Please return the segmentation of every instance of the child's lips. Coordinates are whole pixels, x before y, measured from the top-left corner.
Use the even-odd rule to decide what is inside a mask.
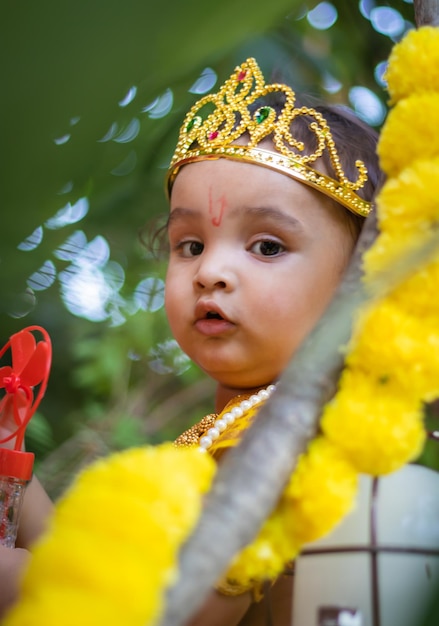
[[[202,334],[206,336],[215,336],[223,334],[230,331],[234,326],[234,324],[225,319],[219,318],[203,318],[196,320],[195,325],[196,329]]]
[[[195,327],[202,335],[211,336],[219,335],[231,330],[236,325],[231,321],[230,321],[224,313],[215,303],[209,302],[201,302],[197,304],[195,311]]]

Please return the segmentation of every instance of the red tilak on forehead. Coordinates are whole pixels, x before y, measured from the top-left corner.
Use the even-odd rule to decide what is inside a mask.
[[[209,213],[212,217],[211,221],[212,221],[213,226],[219,227],[221,224],[224,212],[227,205],[227,200],[224,194],[221,196],[216,203],[218,205],[216,210],[214,204],[212,196],[212,190],[213,189],[209,188]]]

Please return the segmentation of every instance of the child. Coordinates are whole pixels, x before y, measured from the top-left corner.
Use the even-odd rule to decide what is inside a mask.
[[[168,224],[170,256],[166,282],[166,309],[173,334],[184,351],[217,383],[215,414],[209,415],[178,438],[177,445],[199,445],[219,458],[229,446],[235,445],[250,420],[245,414],[250,405],[265,400],[298,347],[325,310],[348,263],[380,177],[375,151],[377,135],[347,111],[321,106],[315,109],[295,105],[295,95],[286,85],[266,85],[254,60],[250,59],[241,65],[216,95],[207,96],[194,105],[186,117],[167,177],[171,208]],[[264,603],[251,604],[251,591],[226,584],[218,587],[219,593],[213,594],[190,624],[264,624]],[[270,591],[275,625],[291,623],[291,582],[281,577]]]
[[[377,135],[346,111],[326,107],[310,108],[295,105],[295,94],[286,85],[265,85],[257,63],[251,58],[239,67],[216,95],[206,96],[190,110],[183,124],[167,180],[170,202],[168,229],[170,255],[166,281],[166,309],[173,334],[184,351],[217,383],[214,413],[178,437],[177,445],[201,445],[217,458],[239,439],[240,432],[249,422],[248,408],[266,399],[297,348],[325,310],[345,270],[380,177],[375,151]],[[251,603],[258,590],[240,588],[225,582],[209,597],[201,611],[190,621],[191,626],[203,625],[264,624],[264,603]],[[269,592],[273,601],[273,623],[279,626],[290,623],[291,584],[282,576]]]

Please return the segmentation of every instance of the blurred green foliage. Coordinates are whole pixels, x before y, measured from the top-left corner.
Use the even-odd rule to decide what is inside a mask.
[[[212,409],[213,384],[185,362],[169,343],[170,335],[162,307],[134,306],[138,284],[149,277],[164,278],[164,266],[139,239],[140,230],[147,238],[156,227],[154,221],[167,213],[163,179],[183,115],[197,97],[189,91],[206,66],[214,69],[220,82],[230,75],[233,67],[249,56],[256,56],[266,77],[279,72],[297,88],[333,102],[348,104],[352,86],[367,86],[385,106],[386,92],[376,78],[376,65],[385,62],[395,39],[379,32],[365,15],[378,3],[371,1],[333,0],[338,18],[330,28],[315,28],[307,14],[320,3],[294,0],[224,0],[220,3],[170,0],[165,5],[137,0],[45,0],[4,1],[0,35],[2,66],[1,130],[3,157],[0,178],[2,217],[0,239],[1,341],[31,323],[43,325],[51,335],[54,351],[52,372],[47,395],[28,429],[28,446],[37,453],[39,474],[53,496],[58,494],[76,471],[95,456],[118,448],[172,437]],[[71,260],[59,252],[69,237],[79,232],[89,242],[106,242],[110,256],[104,270],[119,272],[118,285],[107,305],[108,315],[97,322],[69,312],[62,297],[62,274],[71,271]],[[82,219],[54,227],[48,220],[69,203],[73,206],[80,198],[87,198],[87,210]],[[410,2],[395,0],[384,5],[397,11],[410,27],[414,12]],[[46,262],[50,262],[47,288],[40,288],[28,279]],[[38,228],[43,241],[25,252],[17,247]],[[170,96],[172,100],[167,115],[160,114]],[[328,80],[339,87],[329,90]]]

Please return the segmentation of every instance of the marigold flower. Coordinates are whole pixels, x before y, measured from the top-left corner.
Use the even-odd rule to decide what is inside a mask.
[[[418,319],[418,324],[426,324],[430,327],[439,328],[439,298],[437,297],[439,281],[439,252],[432,261],[419,269],[401,284],[395,288],[391,295],[392,299],[398,307],[409,312]]]
[[[439,32],[437,28],[432,26],[423,26],[423,27],[409,31],[403,39],[393,47],[389,59],[389,64],[385,76],[388,86],[388,91],[391,97],[391,103],[394,103],[413,94],[428,91],[439,91]]]
[[[381,132],[378,149],[382,169],[389,176],[396,176],[406,167],[418,159],[436,158],[439,154],[439,126],[433,122],[436,118],[439,107],[439,93],[431,93],[414,95],[398,102],[388,115],[386,122]]]
[[[392,272],[392,267],[397,263],[402,261],[406,258],[408,253],[421,249],[426,242],[426,237],[425,232],[420,232],[415,229],[413,231],[407,230],[401,230],[398,236],[384,231],[379,234],[373,246],[364,254],[363,261],[365,274],[364,279],[366,284],[389,271]]]
[[[293,560],[299,552],[300,545],[292,534],[288,532],[288,528],[285,524],[285,503],[281,502],[273,513],[266,521],[254,541],[240,552],[233,560],[227,572],[227,579],[234,580],[245,586],[268,579],[274,579],[283,571],[287,562]]]
[[[51,526],[46,534],[33,549],[33,557],[23,583],[22,599],[5,620],[4,626],[58,626],[65,623],[67,609],[70,623],[94,626],[107,626],[112,623],[144,626],[153,622],[161,610],[164,591],[175,580],[177,573],[176,558],[180,546],[193,527],[200,513],[202,494],[209,488],[215,467],[213,460],[195,449],[176,448],[169,443],[161,446],[131,449],[99,461],[84,471],[56,507]]]
[[[377,476],[386,474],[396,470],[419,455],[425,441],[425,432],[422,419],[423,415],[421,402],[410,394],[405,394],[404,390],[384,379],[377,379],[362,372],[346,369],[343,374],[340,389],[333,400],[325,408],[321,423],[322,430],[329,440],[342,449],[358,472]]]
[[[377,198],[378,210],[378,218],[380,230],[393,233],[397,236],[403,231],[416,229],[420,232],[427,233],[433,224],[437,223],[439,216],[439,209],[437,193],[439,182],[439,156],[431,159],[421,159],[417,160],[401,171],[398,176],[387,180]]]
[[[307,452],[300,457],[297,467],[284,493],[286,518],[285,522],[290,533],[297,538],[302,545],[318,539],[330,532],[353,507],[357,490],[358,473],[341,450],[326,438],[319,437],[310,444]]]
[[[387,385],[399,386],[406,397],[417,398],[424,401],[431,401],[439,395],[439,318],[420,319],[411,314],[391,298],[387,298],[359,317],[358,325],[360,330],[353,337],[354,347],[347,357],[347,365],[369,374],[375,379]],[[401,296],[405,289],[401,288]]]

